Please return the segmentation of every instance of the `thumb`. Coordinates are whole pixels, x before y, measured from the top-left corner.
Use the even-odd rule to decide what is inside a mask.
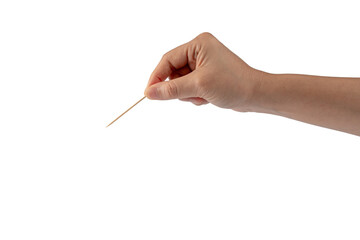
[[[157,100],[164,100],[184,98],[192,97],[196,97],[196,88],[194,82],[194,73],[190,73],[186,75],[172,80],[157,83],[150,86],[145,90],[145,96],[150,99]]]

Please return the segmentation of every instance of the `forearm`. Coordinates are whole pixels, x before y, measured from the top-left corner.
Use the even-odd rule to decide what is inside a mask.
[[[342,131],[360,136],[360,78],[348,78],[326,77],[291,74],[277,74],[261,73],[261,79],[254,95],[254,111],[274,114],[294,119],[312,124]]]

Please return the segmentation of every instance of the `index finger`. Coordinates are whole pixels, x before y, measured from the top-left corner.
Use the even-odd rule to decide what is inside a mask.
[[[177,69],[179,69],[187,65],[188,63],[188,59],[189,43],[188,43],[181,45],[163,55],[162,59],[160,61],[152,73],[148,82],[148,86],[152,85],[156,83],[161,82],[167,79],[171,74],[173,72]]]

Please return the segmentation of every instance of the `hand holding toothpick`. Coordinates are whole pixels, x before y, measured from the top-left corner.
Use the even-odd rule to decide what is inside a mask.
[[[216,106],[241,112],[256,112],[273,114],[353,134],[360,136],[360,78],[328,77],[294,74],[273,74],[264,72],[251,67],[227,48],[211,34],[203,33],[192,40],[166,53],[161,60],[151,75],[144,93],[147,98],[153,100],[161,100],[178,99],[191,102],[198,105],[210,103]]]

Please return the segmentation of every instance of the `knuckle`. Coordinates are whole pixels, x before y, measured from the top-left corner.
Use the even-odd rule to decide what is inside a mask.
[[[202,105],[197,102],[193,101],[192,103],[197,106],[199,106]]]
[[[174,81],[169,81],[167,86],[169,87],[166,88],[166,92],[165,94],[169,97],[173,98],[177,98],[179,95],[179,89],[177,85]]]
[[[164,53],[166,54],[163,54],[161,59],[163,60],[167,58],[168,53]]]
[[[204,32],[200,34],[196,37],[199,39],[201,39],[208,40],[214,38],[214,37],[211,33],[207,32]]]
[[[197,100],[192,100],[194,101],[191,101],[194,105],[199,106],[201,105],[201,102]]]
[[[169,56],[170,52],[170,51],[167,52],[162,55],[162,60],[167,60]]]

